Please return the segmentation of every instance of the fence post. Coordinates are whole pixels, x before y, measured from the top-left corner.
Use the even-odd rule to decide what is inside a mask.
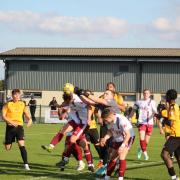
[[[41,124],[41,103],[40,105],[39,108],[40,106],[39,113],[39,121]]]

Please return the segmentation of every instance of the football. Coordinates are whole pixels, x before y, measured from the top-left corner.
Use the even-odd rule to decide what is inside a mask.
[[[65,84],[63,89],[64,93],[69,94],[73,93],[74,91],[74,87],[71,83],[67,83]]]

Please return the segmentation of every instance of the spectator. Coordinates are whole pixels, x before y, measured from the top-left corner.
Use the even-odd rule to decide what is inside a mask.
[[[57,109],[57,105],[58,105],[55,97],[54,96],[51,102],[50,100],[49,106],[51,109],[52,110],[56,110]]]
[[[28,104],[30,111],[33,123],[36,123],[35,113],[36,111],[36,104],[37,104],[36,100],[35,100],[33,95],[31,95],[31,99]]]

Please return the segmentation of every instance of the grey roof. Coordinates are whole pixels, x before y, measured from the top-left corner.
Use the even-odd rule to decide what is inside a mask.
[[[21,56],[93,56],[105,56],[107,57],[112,56],[116,57],[120,56],[143,57],[180,57],[180,48],[17,48],[1,53],[0,54],[0,58],[6,57]]]

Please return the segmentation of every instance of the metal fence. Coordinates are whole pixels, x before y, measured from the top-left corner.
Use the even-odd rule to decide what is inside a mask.
[[[37,105],[36,104],[36,109],[35,113],[36,123],[45,123],[45,118],[47,109],[48,110],[50,110],[50,107],[49,106]],[[0,114],[0,118],[1,116],[0,121],[2,121],[2,107],[1,105]],[[30,111],[29,106],[27,106],[29,110],[30,113]]]

